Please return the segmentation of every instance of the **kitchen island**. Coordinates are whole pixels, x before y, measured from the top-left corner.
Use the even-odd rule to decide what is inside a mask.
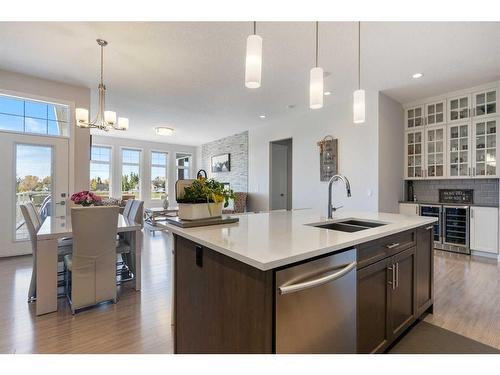
[[[178,353],[360,353],[382,352],[417,319],[433,307],[433,288],[432,224],[436,218],[380,213],[352,212],[336,212],[332,221],[313,210],[290,211],[240,215],[240,222],[235,224],[192,228],[183,228],[166,225],[173,234],[174,258],[174,351]]]

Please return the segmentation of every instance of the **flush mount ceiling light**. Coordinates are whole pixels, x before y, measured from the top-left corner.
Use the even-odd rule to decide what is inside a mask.
[[[169,136],[173,135],[174,131],[174,129],[173,128],[165,127],[156,127],[155,130],[156,134],[163,136]]]
[[[253,22],[253,35],[248,36],[247,40],[246,53],[245,81],[245,86],[248,88],[259,88],[261,85],[262,57],[262,38],[256,34],[256,22]]]
[[[331,92],[329,91],[325,91],[324,94],[326,96],[330,96],[331,94]]]
[[[412,75],[413,80],[414,79],[418,79],[422,77],[423,77],[423,73],[416,73]]]
[[[318,27],[320,23],[316,22],[316,46],[315,63],[315,67],[310,70],[310,109],[319,109],[323,107],[323,103],[324,83],[323,81],[324,77],[324,73],[322,68],[318,66]]]
[[[101,65],[100,72],[100,83],[98,87],[98,112],[95,119],[91,122],[89,122],[89,110],[84,108],[76,108],[75,112],[76,122],[77,126],[81,128],[95,128],[106,131],[113,129],[118,130],[127,130],[129,126],[129,122],[128,118],[119,117],[117,122],[116,112],[112,111],[107,111],[105,108],[105,103],[106,87],[103,82],[103,48],[109,43],[102,39],[96,39],[97,42],[101,49],[100,60]]]
[[[361,89],[361,33],[360,22],[358,22],[358,89],[354,91],[353,98],[353,122],[356,124],[365,123],[365,90]]]

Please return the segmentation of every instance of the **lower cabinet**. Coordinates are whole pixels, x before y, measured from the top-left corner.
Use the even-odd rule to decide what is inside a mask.
[[[433,274],[432,227],[423,227],[416,230],[416,242],[392,255],[368,265],[364,264],[357,272],[358,287],[357,294],[357,353],[381,353],[433,304],[432,274]],[[387,253],[387,247],[401,244],[397,242],[387,246],[380,246],[379,253]],[[369,244],[365,247],[371,248]]]
[[[417,243],[416,260],[417,264],[416,269],[416,303],[417,315],[419,316],[431,306],[433,302],[433,271],[434,267],[433,246],[433,225],[428,226],[417,229],[416,241]]]
[[[392,257],[388,270],[391,272],[391,276],[389,299],[389,338],[393,339],[400,335],[413,321],[416,315],[415,308],[415,270],[416,262],[415,260],[416,248],[412,247]]]
[[[470,214],[470,246],[471,250],[480,251],[494,254],[498,254],[498,218],[499,212],[497,207],[484,207],[472,206]]]
[[[357,271],[357,353],[377,353],[382,351],[389,345],[388,331],[388,318],[389,298],[391,277],[388,268],[390,258],[386,258],[362,269]]]

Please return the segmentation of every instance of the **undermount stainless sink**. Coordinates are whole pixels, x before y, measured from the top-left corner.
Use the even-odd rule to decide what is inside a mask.
[[[322,223],[314,224],[309,224],[309,225],[320,228],[339,231],[346,232],[356,232],[377,227],[387,225],[387,223],[366,221],[354,219],[347,220],[335,222]]]

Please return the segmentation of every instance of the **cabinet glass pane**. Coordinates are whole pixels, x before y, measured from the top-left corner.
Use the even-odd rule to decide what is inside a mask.
[[[484,93],[476,95],[476,104],[484,104],[485,102],[485,94]]]
[[[413,155],[414,153],[414,145],[408,145],[408,155]]]
[[[487,93],[487,99],[486,97],[487,102],[495,102],[496,100],[496,91],[491,91]]]
[[[436,112],[438,113],[442,113],[444,109],[443,103],[439,103],[437,104],[436,105]]]
[[[409,133],[408,136],[408,144],[410,144],[414,143],[414,135],[413,133]]]
[[[433,105],[429,105],[428,104],[427,109],[428,114],[434,114],[435,112],[435,105],[431,104]]]
[[[434,153],[435,151],[435,144],[434,142],[430,142],[429,144],[428,142],[428,153]]]
[[[440,177],[444,176],[444,169],[443,165],[437,165],[436,168],[436,176]]]
[[[492,148],[496,147],[496,135],[488,135],[487,138],[487,146],[488,148]]]
[[[428,166],[428,175],[429,177],[433,177],[437,176],[435,174],[435,166]]]
[[[440,141],[442,142],[437,142],[436,145],[436,152],[443,152],[443,140]]]
[[[453,151],[458,151],[458,139],[454,139],[450,141],[450,150]]]
[[[463,176],[464,176],[468,174],[468,168],[467,164],[461,164],[460,167],[460,175]]]
[[[444,115],[442,114],[444,113],[440,113],[436,114],[436,123],[440,123],[443,122]]]
[[[496,165],[490,164],[487,165],[487,169],[486,171],[487,175],[495,175],[496,173]]]
[[[415,166],[419,166],[423,165],[421,163],[421,156],[415,156]]]
[[[486,174],[485,164],[483,163],[476,163],[476,175],[483,176]]]
[[[458,165],[451,165],[450,168],[450,175],[453,176],[458,176]]]
[[[462,98],[460,98],[460,108],[463,108],[468,106],[468,98],[466,97]]]
[[[422,141],[422,135],[419,131],[418,133],[415,133],[415,143],[421,143]]]
[[[436,130],[436,140],[441,141],[443,140],[443,129],[440,129]]]
[[[476,152],[476,161],[479,162],[484,162],[485,160],[485,150],[480,150]]]
[[[496,104],[494,103],[489,103],[491,104],[487,104],[486,109],[487,114],[492,114],[496,113]]]
[[[484,149],[485,147],[485,137],[483,136],[479,136],[481,137],[476,137],[476,149]]]
[[[468,135],[468,129],[467,125],[465,125],[460,127],[460,137],[467,137]]]
[[[485,124],[483,123],[479,123],[477,124],[476,125],[476,135],[483,135],[485,132]]]
[[[496,133],[496,121],[489,121],[487,124],[487,133],[490,134]]]
[[[457,109],[458,109],[458,99],[453,99],[455,100],[451,100],[450,105],[450,106],[452,110]]]

